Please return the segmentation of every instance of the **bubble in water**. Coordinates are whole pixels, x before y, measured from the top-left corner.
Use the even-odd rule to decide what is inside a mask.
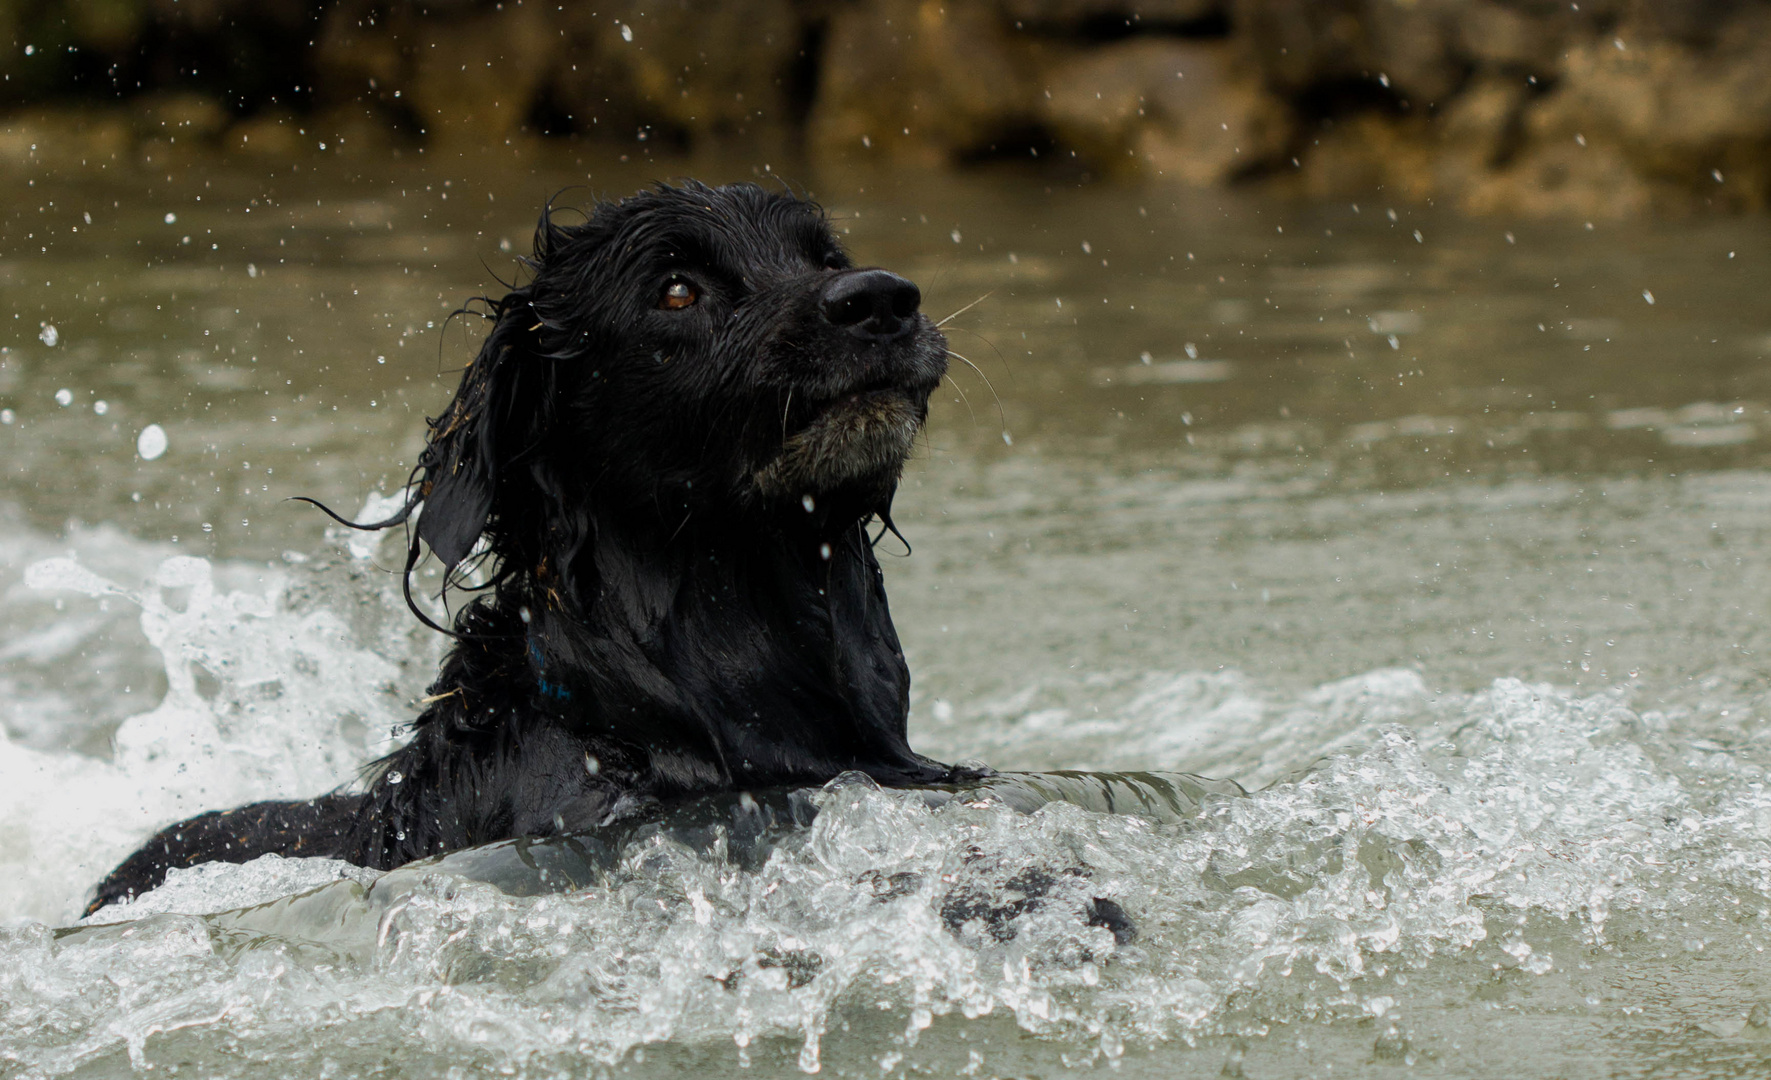
[[[95,402],[93,406],[93,410],[95,414],[102,416],[107,414],[109,409],[108,401],[100,400]]]
[[[164,215],[164,223],[169,225],[174,224],[177,220],[177,214],[169,212]]]
[[[43,323],[38,337],[47,346],[53,347],[59,342],[59,333],[56,327],[52,324],[48,323]]]
[[[140,432],[137,443],[138,454],[145,460],[152,461],[163,455],[169,446],[168,438],[163,428],[157,424],[150,424]]]
[[[54,398],[59,405],[65,407],[71,404],[73,397],[71,390],[65,388],[61,388],[56,391]]]

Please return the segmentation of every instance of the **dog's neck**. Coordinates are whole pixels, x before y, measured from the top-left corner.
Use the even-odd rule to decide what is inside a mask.
[[[451,674],[492,661],[500,675],[528,670],[510,683],[531,689],[528,702],[493,706],[541,712],[584,744],[596,767],[661,796],[737,787],[819,782],[854,768],[888,783],[930,782],[946,771],[910,751],[905,733],[909,676],[886,601],[880,569],[861,522],[845,527],[789,516],[777,524],[713,531],[688,525],[671,532],[600,520],[594,540],[573,559],[567,575],[541,569],[516,576],[466,617],[466,628],[480,636],[461,645],[445,666],[441,692],[451,690]],[[474,687],[463,684],[464,704],[473,707]]]

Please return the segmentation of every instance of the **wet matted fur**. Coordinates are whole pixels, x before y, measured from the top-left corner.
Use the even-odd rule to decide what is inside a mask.
[[[821,783],[852,769],[894,786],[950,781],[955,770],[913,753],[905,737],[909,678],[866,525],[886,524],[901,470],[946,367],[946,344],[911,282],[882,270],[856,268],[814,203],[747,184],[716,188],[686,182],[599,205],[583,224],[566,226],[543,214],[524,285],[489,303],[492,328],[448,408],[434,421],[404,512],[379,527],[414,521],[411,561],[425,543],[452,573],[482,558],[493,583],[455,616],[452,647],[407,745],[373,767],[365,791],[209,813],[163,830],[101,882],[92,909],[155,887],[170,867],[275,854],[332,856],[377,869],[496,839],[586,829],[645,802],[751,787]]]

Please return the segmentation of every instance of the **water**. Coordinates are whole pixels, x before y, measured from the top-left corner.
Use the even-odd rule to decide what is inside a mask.
[[[479,158],[370,158],[251,170],[192,160],[160,173],[32,174],[0,223],[0,270],[14,323],[0,340],[0,564],[7,616],[0,634],[0,1076],[643,1076],[1130,1075],[1732,1076],[1760,1072],[1771,1055],[1771,750],[1764,605],[1770,480],[1771,228],[1759,220],[1632,226],[1460,220],[1383,202],[1322,206],[1064,185],[1009,175],[799,174],[838,215],[862,257],[910,273],[940,316],[985,297],[950,324],[960,364],[900,497],[897,516],[916,553],[885,562],[914,677],[912,736],[924,752],[1011,768],[1189,772],[1239,782],[1142,815],[1025,797],[930,799],[846,779],[807,796],[816,818],[757,847],[702,825],[621,835],[559,888],[557,853],[506,846],[382,875],[319,859],[194,868],[138,902],[71,929],[96,878],[158,825],[203,809],[330,789],[399,736],[440,650],[400,607],[393,544],[336,532],[285,496],[312,493],[351,510],[402,479],[472,340],[447,313],[512,270],[542,197],[576,182],[619,194],[658,174],[750,175],[728,162],[614,162],[515,150]],[[1042,900],[995,924],[942,914],[1013,898],[1032,880],[1051,882]],[[1129,944],[1083,917],[1095,897],[1121,904],[1140,930]]]

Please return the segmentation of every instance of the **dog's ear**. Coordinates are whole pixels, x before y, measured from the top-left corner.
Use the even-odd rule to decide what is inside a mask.
[[[531,416],[521,419],[518,401],[523,383],[537,380],[534,344],[537,319],[525,290],[518,290],[493,303],[495,324],[476,357],[465,371],[455,397],[441,415],[430,421],[430,439],[420,460],[422,511],[415,531],[444,564],[446,571],[452,571],[472,550],[493,515],[501,476],[511,456],[529,442]]]

